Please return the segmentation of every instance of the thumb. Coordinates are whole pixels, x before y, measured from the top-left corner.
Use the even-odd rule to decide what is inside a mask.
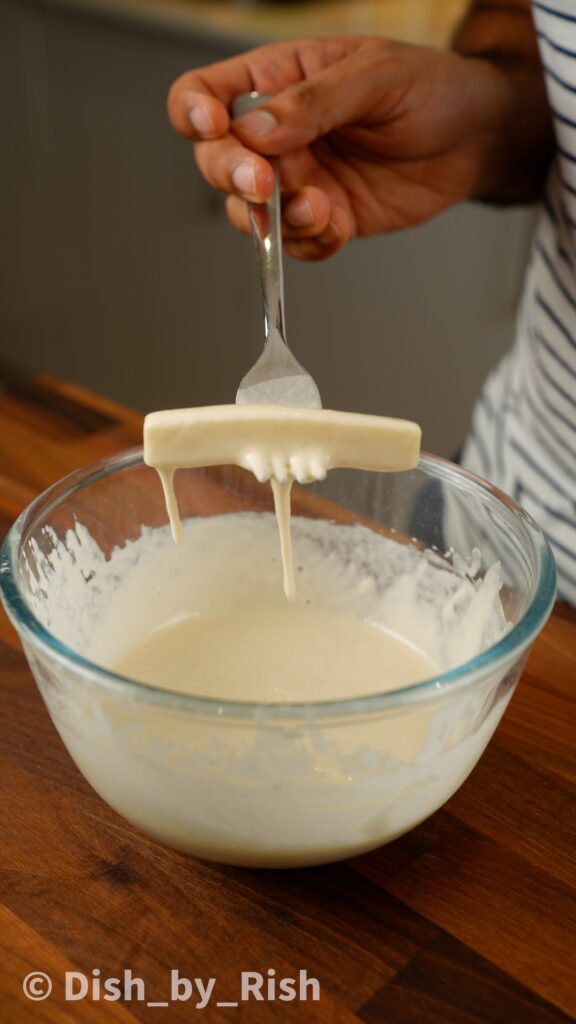
[[[398,99],[398,59],[393,56],[393,48],[383,40],[371,41],[366,47],[342,58],[333,64],[276,94],[259,108],[231,121],[230,130],[251,149],[265,155],[280,155],[307,145],[336,129],[359,124],[369,125],[386,119],[387,111],[391,116]]]

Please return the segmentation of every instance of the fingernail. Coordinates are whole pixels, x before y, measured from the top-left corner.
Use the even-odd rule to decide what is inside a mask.
[[[293,227],[307,227],[312,223],[313,219],[312,211],[307,198],[301,197],[289,204],[285,213],[285,218],[288,224]]]
[[[232,170],[232,180],[235,186],[239,191],[248,196],[254,196],[256,192],[256,181],[254,164],[250,161],[242,161]]]
[[[200,106],[196,106],[190,110],[188,116],[194,130],[201,135],[213,135],[215,130],[212,118],[208,111],[204,108]]]
[[[234,123],[240,128],[242,132],[255,136],[263,136],[271,132],[278,124],[277,120],[270,112],[263,110],[256,110],[237,119]]]

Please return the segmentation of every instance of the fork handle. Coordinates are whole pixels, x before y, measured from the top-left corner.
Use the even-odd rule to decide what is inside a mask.
[[[271,196],[264,204],[248,204],[249,216],[257,255],[264,312],[266,343],[271,342],[277,333],[285,345],[285,324],[282,259],[281,220],[281,204],[279,178],[276,159],[271,161],[275,176],[274,188]],[[260,106],[272,97],[256,92],[239,95],[233,103],[233,116],[239,117]]]

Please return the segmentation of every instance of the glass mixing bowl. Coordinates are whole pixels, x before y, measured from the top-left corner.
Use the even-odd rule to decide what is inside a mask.
[[[500,595],[509,630],[498,642],[463,664],[417,685],[365,697],[307,704],[246,703],[196,697],[133,681],[111,672],[83,655],[83,629],[101,598],[101,577],[113,551],[139,538],[143,527],[166,529],[167,518],[157,474],[143,464],[140,449],[87,466],[51,487],[23,512],[6,537],[0,556],[0,592],[55,726],[77,766],[98,793],[127,820],[171,845],[202,857],[238,865],[285,867],[318,864],[359,854],[401,835],[437,810],[463,782],[483,752],[512,695],[532,642],[548,618],[555,596],[555,571],[550,549],[533,520],[511,500],[471,474],[439,458],[423,456],[417,469],[397,475],[333,470],[325,481],[295,492],[293,509],[298,515],[363,523],[420,552],[453,573],[476,546],[483,564],[473,569],[479,579],[493,561],[501,564],[503,583]],[[177,492],[183,519],[249,510],[269,513],[272,507],[269,489],[235,466],[178,472]],[[49,579],[57,582],[75,626],[53,635]],[[99,549],[100,562],[87,572],[77,526],[81,523]]]

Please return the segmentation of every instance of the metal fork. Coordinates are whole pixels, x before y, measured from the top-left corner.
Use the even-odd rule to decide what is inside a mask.
[[[275,176],[274,190],[269,200],[262,204],[248,204],[253,239],[257,254],[264,311],[265,343],[262,353],[252,368],[241,380],[236,397],[236,404],[268,404],[314,408],[322,408],[319,390],[311,375],[298,362],[288,347],[285,335],[281,223],[281,204],[278,172],[273,161]],[[233,104],[234,117],[239,117],[266,102],[269,97],[253,92],[238,97]]]

